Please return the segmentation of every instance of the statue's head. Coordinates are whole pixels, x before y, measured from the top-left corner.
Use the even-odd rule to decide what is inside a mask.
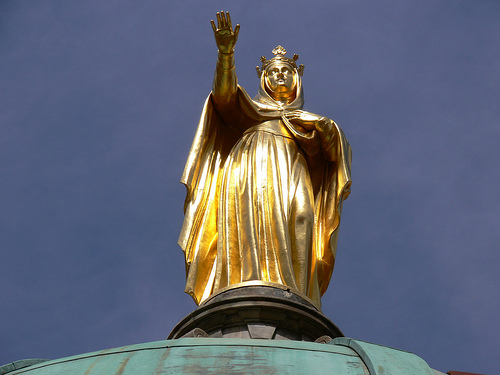
[[[268,67],[264,72],[265,76],[265,82],[267,91],[274,92],[283,94],[294,91],[296,87],[297,83],[297,74],[292,67],[285,63],[281,62],[276,62]]]
[[[296,62],[299,56],[295,54],[292,59],[285,56],[286,51],[283,47],[279,46],[272,51],[275,56],[272,59],[268,60],[263,56],[261,57],[262,67],[256,67],[259,77],[264,76],[265,89],[271,97],[277,100],[284,100],[292,101],[295,97],[299,78],[302,74],[304,69],[304,64],[297,67]]]

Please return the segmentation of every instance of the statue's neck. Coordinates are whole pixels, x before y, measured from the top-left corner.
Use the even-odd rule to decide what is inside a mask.
[[[285,94],[283,94],[274,92],[269,94],[271,95],[270,96],[276,101],[282,104],[282,105],[286,105],[292,103],[295,98],[295,95]]]

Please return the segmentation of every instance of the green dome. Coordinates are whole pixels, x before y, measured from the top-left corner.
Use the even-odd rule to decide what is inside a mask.
[[[343,337],[334,339],[327,344],[286,340],[234,339],[199,338],[187,338],[168,340],[121,347],[44,362],[17,369],[13,364],[0,367],[0,374],[15,375],[19,374],[34,375],[71,375],[76,374],[95,375],[118,374],[122,375],[153,374],[231,374],[235,373],[254,374],[322,374],[365,375],[374,374],[384,375],[443,374],[432,370],[421,358],[411,353]]]

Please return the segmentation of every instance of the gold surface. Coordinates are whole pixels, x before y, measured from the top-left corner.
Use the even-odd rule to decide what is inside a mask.
[[[320,297],[327,289],[334,266],[342,202],[349,195],[351,182],[350,175],[351,149],[343,133],[334,121],[303,110],[303,95],[301,77],[304,67],[296,65],[297,55],[291,59],[285,56],[286,50],[279,45],[273,52],[275,56],[269,60],[263,57],[258,96],[253,99],[238,85],[234,65],[234,47],[238,38],[239,24],[233,31],[229,13],[217,13],[217,27],[212,20],[212,26],[219,51],[212,91],[206,101],[181,181],[186,185],[185,217],[179,240],[186,257],[187,291],[198,305],[220,289],[251,281],[267,282],[282,285],[310,298],[317,307],[321,306]]]

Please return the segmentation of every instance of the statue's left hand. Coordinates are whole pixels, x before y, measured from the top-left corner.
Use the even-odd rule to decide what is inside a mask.
[[[224,13],[223,11],[217,13],[217,28],[213,20],[211,20],[211,24],[213,29],[216,42],[219,52],[224,53],[233,53],[236,42],[237,42],[240,26],[241,25],[237,24],[233,32],[231,20],[229,12]]]
[[[287,119],[293,122],[298,124],[307,130],[312,130],[316,129],[320,130],[324,126],[322,122],[329,121],[327,118],[306,111],[300,110],[295,110],[286,113],[285,115]]]

